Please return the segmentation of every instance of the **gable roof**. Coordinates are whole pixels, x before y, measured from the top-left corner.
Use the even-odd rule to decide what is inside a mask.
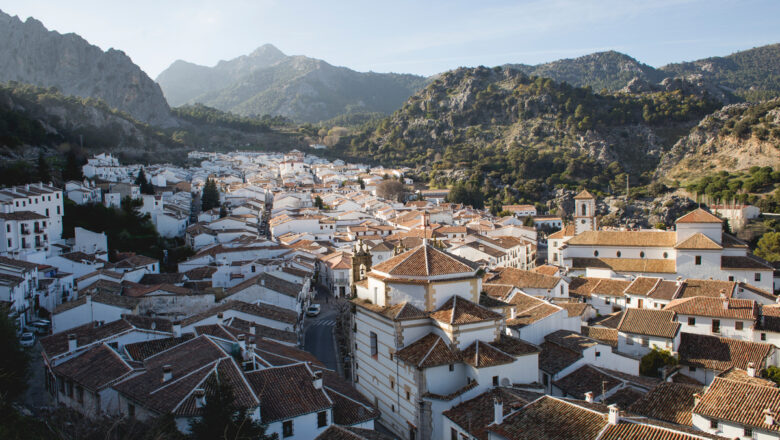
[[[542,274],[537,272],[508,267],[498,267],[494,272],[484,275],[483,283],[511,285],[521,289],[525,288],[548,289],[553,289],[561,281],[560,277]]]
[[[719,371],[724,371],[730,368],[735,367],[746,370],[749,363],[753,363],[757,370],[763,367],[767,358],[775,351],[773,345],[705,335],[693,334],[682,332],[678,350],[680,363],[691,367],[704,368]]]
[[[680,330],[681,324],[674,321],[676,315],[673,311],[650,309],[627,308],[618,326],[618,331],[628,333],[658,337],[670,339],[675,337]]]
[[[744,320],[756,320],[758,315],[758,306],[755,300],[731,298],[692,297],[674,300],[664,307],[664,310],[675,312],[682,315],[704,316],[711,317]]]
[[[704,234],[699,232],[694,234],[676,245],[675,246],[676,249],[687,250],[718,250],[723,249],[723,247]]]
[[[780,389],[743,382],[739,382],[716,377],[707,389],[694,409],[694,413],[706,417],[726,421],[767,431],[780,432],[780,425],[776,423],[769,425],[765,423],[764,410],[769,409],[775,416],[780,413]]]
[[[438,321],[446,324],[457,325],[474,323],[502,319],[503,315],[474,303],[457,295],[453,295],[437,309],[429,315],[430,317]]]
[[[325,410],[333,406],[323,389],[316,389],[313,382],[314,376],[311,370],[303,363],[281,367],[269,368],[262,370],[246,373],[246,377],[254,392],[262,402],[261,411],[262,422],[265,424],[279,420],[288,419],[301,415]]]
[[[64,362],[54,367],[54,372],[58,375],[64,376],[90,390],[97,391],[128,374],[133,370],[115,351],[104,344],[100,344],[79,355]]]
[[[661,382],[641,398],[635,402],[629,407],[629,411],[659,420],[688,426],[692,426],[692,411],[694,407],[695,400],[694,395],[704,391],[704,387],[695,385],[670,382]]]
[[[461,357],[462,361],[471,366],[477,368],[484,368],[513,363],[516,360],[511,356],[507,354],[488,343],[477,340],[461,351]]]
[[[721,223],[724,221],[701,208],[697,208],[697,209],[686,214],[678,218],[674,223]]]

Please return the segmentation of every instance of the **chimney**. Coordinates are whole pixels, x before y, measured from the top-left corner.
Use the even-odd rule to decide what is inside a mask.
[[[682,285],[682,277],[680,276],[678,276],[676,280],[676,284],[678,287]]]
[[[612,425],[616,425],[620,422],[619,410],[618,406],[616,404],[612,404],[608,406],[609,411],[608,418],[608,423]]]
[[[197,389],[194,391],[194,395],[196,400],[196,408],[203,408],[205,405],[206,401],[205,394],[205,390],[203,389]]]
[[[494,424],[499,425],[503,423],[503,403],[500,399],[496,397],[493,401],[494,405],[493,404],[494,410]]]
[[[755,366],[753,362],[749,362],[746,371],[748,376],[752,377],[756,377],[756,371]]]
[[[255,338],[254,337],[250,337],[248,340],[248,344],[247,345],[250,352],[254,352],[254,350],[256,346]]]
[[[771,409],[767,408],[763,411],[765,424],[772,426],[774,425],[774,415]]]
[[[323,384],[322,373],[321,371],[315,371],[314,373],[314,377],[313,384],[316,389],[322,389]]]
[[[181,337],[182,328],[181,327],[181,321],[178,321],[178,320],[173,322],[172,326],[173,330],[173,336],[177,338]]]
[[[694,406],[695,406],[700,402],[702,395],[701,393],[696,393],[692,396],[694,397]]]
[[[585,393],[585,401],[588,403],[593,403],[594,401],[594,396],[592,391],[589,391]]]
[[[510,319],[515,319],[516,315],[516,309],[517,308],[513,307],[510,310]]]
[[[163,382],[167,382],[171,380],[172,378],[172,366],[170,365],[164,365],[163,368]]]
[[[251,325],[249,329],[249,331],[251,335],[255,335],[256,333],[256,327],[255,325]]]
[[[246,348],[246,340],[245,335],[241,334],[237,337],[239,347],[240,347],[242,355],[245,352]]]
[[[76,350],[78,346],[77,337],[75,334],[68,334],[68,352],[72,352]]]

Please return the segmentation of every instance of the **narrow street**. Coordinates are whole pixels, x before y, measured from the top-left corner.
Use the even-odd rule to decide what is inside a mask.
[[[304,349],[313,354],[328,368],[338,372],[337,357],[333,334],[338,312],[327,289],[317,285],[314,302],[321,305],[321,311],[318,317],[306,317],[304,327]]]

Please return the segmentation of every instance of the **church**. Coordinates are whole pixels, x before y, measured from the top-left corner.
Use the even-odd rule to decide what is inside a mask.
[[[773,267],[767,262],[752,254],[746,243],[723,231],[723,220],[701,208],[695,210],[677,219],[673,230],[599,230],[595,213],[595,197],[585,190],[575,197],[576,211],[573,228],[569,227],[549,237],[550,251],[558,260],[549,262],[566,268],[569,276],[634,279],[638,276],[650,276],[673,280],[677,278],[708,279],[743,282],[769,292],[773,292]]]

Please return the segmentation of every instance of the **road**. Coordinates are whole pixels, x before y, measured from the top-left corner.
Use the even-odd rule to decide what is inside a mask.
[[[304,325],[304,349],[313,354],[328,368],[338,372],[336,355],[333,334],[337,316],[337,310],[329,303],[330,295],[328,291],[320,286],[317,286],[317,292],[315,298],[315,303],[321,304],[321,311],[318,317],[306,317]]]

